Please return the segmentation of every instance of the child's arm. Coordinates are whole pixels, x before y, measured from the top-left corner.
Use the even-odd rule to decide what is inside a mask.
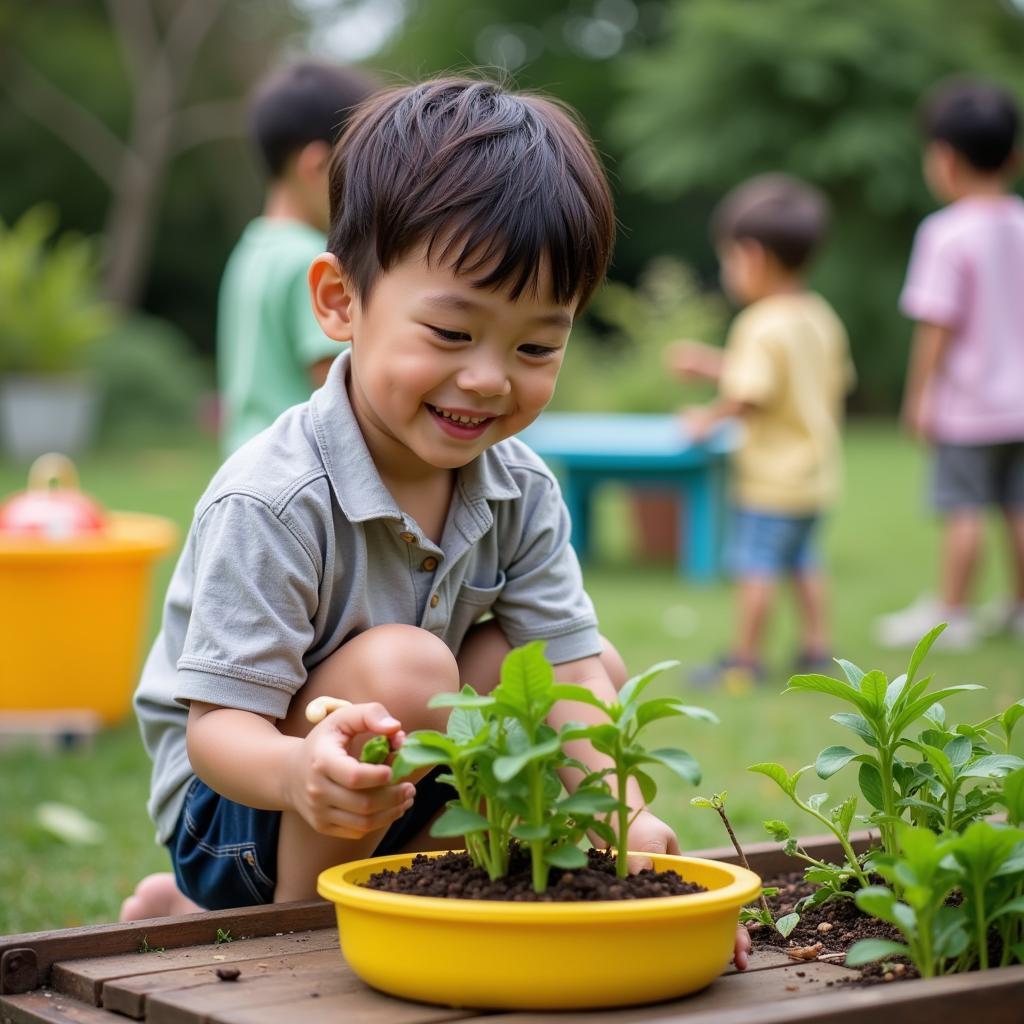
[[[669,370],[682,379],[702,379],[717,382],[720,378],[722,369],[723,349],[702,342],[691,340],[682,340],[670,344],[665,351],[665,364]]]
[[[303,738],[282,734],[270,717],[195,701],[191,702],[187,728],[188,754],[196,774],[214,790],[233,801],[255,808],[297,812],[317,833],[356,840],[393,822],[410,806],[416,790],[411,783],[392,784],[389,765],[362,763],[347,750],[354,739],[380,733],[400,739],[400,724],[378,703],[351,705],[333,712]]]
[[[915,437],[927,439],[931,432],[933,389],[935,378],[947,351],[952,334],[950,328],[922,321],[915,326],[901,416],[904,423]]]
[[[721,397],[711,403],[701,406],[694,406],[683,410],[682,417],[691,439],[696,442],[704,440],[713,430],[716,425],[725,420],[744,416],[756,409],[754,403]]]

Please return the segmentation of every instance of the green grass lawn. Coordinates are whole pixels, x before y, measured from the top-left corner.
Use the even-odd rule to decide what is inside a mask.
[[[90,753],[43,754],[29,749],[0,751],[0,774],[5,784],[0,850],[0,933],[113,921],[120,901],[141,874],[169,867],[165,852],[154,845],[145,809],[150,768],[132,722],[101,734]],[[933,583],[937,532],[922,505],[924,462],[921,453],[887,426],[857,425],[850,430],[847,457],[847,497],[826,528],[825,541],[832,576],[837,653],[857,663],[897,675],[906,659],[874,646],[870,624],[876,613],[900,607]],[[722,720],[717,728],[679,720],[659,724],[658,745],[675,744],[690,750],[704,767],[703,793],[728,789],[730,812],[743,840],[762,839],[761,819],[780,816],[803,828],[789,813],[789,804],[765,777],[745,773],[746,766],[762,760],[779,760],[791,770],[811,762],[822,746],[850,742],[853,736],[828,720],[839,707],[816,695],[781,695],[793,651],[794,621],[791,605],[783,599],[773,625],[768,655],[775,677],[758,692],[744,697],[689,692],[683,669],[667,675],[656,685],[664,693],[675,692],[714,710]],[[628,507],[621,492],[611,488],[600,499],[598,536],[602,562],[587,568],[587,580],[606,635],[619,647],[633,671],[672,657],[691,667],[723,650],[730,632],[731,594],[727,584],[701,587],[679,581],[670,567],[635,564],[629,552]],[[218,461],[212,442],[199,441],[187,448],[133,452],[101,452],[80,461],[83,486],[109,506],[168,515],[187,528],[193,506]],[[939,683],[980,682],[988,688],[947,706],[953,720],[978,719],[1022,696],[1021,644],[999,638],[968,654],[934,654],[928,662]],[[720,845],[725,841],[716,815],[687,806],[695,792],[663,775],[656,810],[678,830],[685,848]],[[36,824],[36,807],[46,800],[70,804],[101,825],[108,836],[101,846],[65,845]],[[994,595],[1004,582],[1002,538],[992,532],[980,596]],[[163,562],[154,580],[148,640],[155,634],[158,609],[174,560]],[[24,468],[0,462],[0,496],[24,486]],[[806,780],[807,793],[826,788],[837,799],[849,793],[851,778],[842,773],[827,784]]]

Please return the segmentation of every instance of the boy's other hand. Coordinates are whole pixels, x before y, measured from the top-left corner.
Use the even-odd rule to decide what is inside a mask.
[[[912,398],[908,397],[901,410],[901,420],[906,430],[917,440],[926,442],[932,439],[931,417],[927,402],[921,397]]]
[[[357,739],[378,735],[387,735],[396,749],[404,738],[400,723],[379,703],[351,704],[333,712],[311,730],[297,747],[290,766],[287,788],[292,808],[317,832],[339,838],[359,839],[390,824],[412,805],[416,788],[409,782],[392,784],[390,765],[361,763],[352,751]]]
[[[693,406],[680,411],[679,416],[688,437],[693,443],[698,443],[707,439],[720,418],[713,406]]]
[[[693,340],[680,340],[667,345],[664,353],[665,365],[672,373],[683,379],[713,379],[717,378],[721,360],[720,350],[705,343]]]

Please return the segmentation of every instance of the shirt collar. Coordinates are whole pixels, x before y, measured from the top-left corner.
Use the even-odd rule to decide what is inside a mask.
[[[360,522],[378,518],[401,520],[405,518],[380,476],[367,447],[350,402],[346,386],[351,364],[351,351],[347,350],[336,356],[324,385],[313,394],[310,405],[313,429],[325,469],[342,511],[350,522]],[[491,500],[511,500],[521,496],[521,491],[497,450],[492,446],[458,472],[456,491],[469,504],[474,505]]]

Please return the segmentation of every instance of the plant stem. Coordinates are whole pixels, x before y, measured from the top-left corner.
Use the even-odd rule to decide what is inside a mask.
[[[885,852],[895,856],[898,852],[896,848],[895,831],[892,820],[896,816],[893,801],[893,778],[892,763],[894,756],[893,750],[886,746],[879,746],[879,760],[882,791],[883,813],[887,820],[881,823],[882,841]]]
[[[744,852],[735,834],[725,810],[724,805],[716,801],[714,805],[720,816],[743,867],[750,871],[750,867]],[[759,902],[762,909],[769,917],[770,919],[774,920],[762,890],[759,896]]]
[[[628,848],[629,814],[630,810],[626,798],[628,779],[626,772],[620,769],[621,760],[617,759],[616,775],[618,807],[616,812],[618,820],[618,848],[616,860],[616,876],[621,879],[626,877],[628,873]]]
[[[975,926],[977,934],[979,969],[985,970],[989,968],[987,931],[987,924],[985,915],[983,899],[975,899]],[[984,893],[978,893],[979,897]]]
[[[806,812],[810,814],[822,823],[835,835],[843,850],[851,870],[863,888],[870,884],[868,879],[862,870],[856,855],[847,837],[833,822],[808,805],[799,800],[794,798],[796,803]]]
[[[543,852],[544,840],[531,840],[529,844],[531,852],[532,884],[535,892],[539,893],[544,892],[547,886],[547,866],[544,861]],[[534,761],[529,764],[529,784],[533,824],[539,826],[543,824],[543,785],[539,775],[537,763]]]

